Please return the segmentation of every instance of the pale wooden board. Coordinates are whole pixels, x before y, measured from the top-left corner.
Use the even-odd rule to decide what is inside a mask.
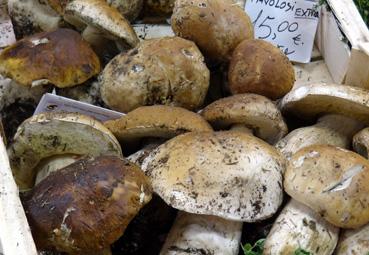
[[[320,61],[317,61],[305,64],[294,64],[295,73],[296,81],[294,86],[296,87],[307,84],[318,83],[331,83],[334,81],[333,80],[324,61],[322,60],[318,60]]]
[[[362,87],[362,88],[369,89],[369,42],[365,42],[367,43],[363,43],[357,48],[353,48],[352,51],[352,57],[350,63],[349,68],[346,79],[345,84]]]
[[[1,137],[0,138],[0,215],[0,236],[1,248],[0,252],[6,255],[36,255],[37,253],[36,249],[26,217],[18,193],[18,189],[12,175],[5,146]]]

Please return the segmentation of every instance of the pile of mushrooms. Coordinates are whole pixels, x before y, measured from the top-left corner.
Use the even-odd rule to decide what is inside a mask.
[[[243,8],[245,1],[221,0],[70,0],[66,1],[8,0],[7,4],[18,41],[0,52],[0,128],[2,123],[9,143],[7,150],[14,178],[18,186],[28,221],[38,250],[55,254],[118,254],[116,247],[131,234],[142,229],[139,225],[148,214],[155,215],[150,224],[169,223],[169,227],[154,240],[142,239],[134,251],[120,250],[121,254],[150,254],[173,255],[179,254],[234,255],[242,254],[241,244],[255,242],[242,230],[272,223],[263,237],[263,254],[293,255],[299,250],[307,254],[368,254],[369,247],[369,91],[356,87],[333,84],[306,84],[294,88],[295,74],[292,64],[279,49],[266,41],[255,39],[252,22]],[[49,112],[30,116],[42,95],[54,89],[61,95],[96,104],[124,113],[123,117],[102,123],[93,117],[77,113]],[[145,29],[159,29],[161,33],[136,34],[136,24],[157,23],[148,25]],[[12,116],[11,110],[28,103],[31,110]],[[158,249],[144,251],[142,246],[159,241]],[[167,209],[175,211],[176,217],[170,217]],[[147,233],[156,226],[148,225]]]

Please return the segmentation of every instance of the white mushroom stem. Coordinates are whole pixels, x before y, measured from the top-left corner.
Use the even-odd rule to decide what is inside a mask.
[[[276,220],[265,242],[263,254],[267,255],[282,254],[294,254],[295,251],[300,248],[306,250],[312,254],[327,255],[332,254],[338,241],[339,229],[326,221],[308,207],[292,199],[285,207]]]
[[[329,114],[321,117],[315,125],[308,127],[299,128],[291,132],[281,140],[275,144],[275,147],[281,151],[285,156],[288,159],[297,151],[305,147],[316,144],[326,144],[343,148],[350,148],[353,135],[365,127],[362,123],[353,119],[340,115]]]
[[[249,134],[253,135],[253,133],[252,129],[251,129],[248,127],[242,124],[235,124],[231,126],[230,130],[234,131],[238,131]]]
[[[184,212],[179,212],[166,241],[159,255],[190,254],[203,254],[226,255],[238,255],[240,245],[242,228],[242,222],[229,221],[218,217],[192,214]]]

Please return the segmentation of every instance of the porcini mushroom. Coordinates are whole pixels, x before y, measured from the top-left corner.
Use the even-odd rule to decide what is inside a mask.
[[[253,26],[249,17],[246,12],[231,0],[176,0],[171,21],[172,28],[176,35],[195,42],[207,59],[213,62],[229,62],[233,51],[242,40],[253,39],[254,35]]]
[[[331,255],[335,249],[338,239],[339,233],[339,229],[326,221],[323,218],[308,207],[292,199],[284,208],[276,220],[265,241],[263,254],[267,255],[284,254],[294,254],[297,249],[302,249],[313,254],[326,255]]]
[[[292,90],[281,100],[280,105],[282,113],[295,115],[303,119],[313,119],[316,117],[320,117],[317,124],[313,126],[296,129],[278,142],[275,146],[289,159],[296,151],[307,146],[315,144],[327,144],[344,148],[350,148],[352,136],[364,127],[364,124],[369,124],[369,95],[367,91],[361,88],[331,84],[312,84],[310,85],[304,85]]]
[[[0,73],[14,80],[20,84],[26,86],[36,86],[50,83],[60,88],[74,86],[82,83],[90,78],[100,72],[100,63],[98,58],[91,48],[82,38],[77,32],[69,29],[59,29],[55,31],[39,33],[23,39],[8,47],[0,53]]]
[[[53,156],[66,154],[99,156],[100,155],[112,155],[122,157],[121,149],[119,143],[109,130],[104,127],[101,123],[89,117],[75,113],[43,113],[34,116],[24,121],[18,129],[13,142],[8,149],[8,153],[11,166],[15,179],[20,189],[24,190],[32,188],[37,174],[37,166],[41,161]]]
[[[304,148],[295,153],[292,157],[286,171],[284,185],[285,191],[294,199],[306,205],[312,209],[333,225],[343,228],[357,228],[361,227],[369,222],[369,201],[368,197],[369,187],[367,184],[369,181],[369,161],[355,153],[341,148],[328,145],[313,145]]]
[[[140,13],[141,10],[143,6],[143,0],[106,0],[109,5],[115,7],[127,20],[132,21],[136,19]]]
[[[232,131],[225,132],[193,132],[180,135],[170,140],[153,150],[143,161],[142,168],[151,181],[155,192],[168,204],[175,208],[193,214],[189,217],[196,224],[197,220],[204,217],[196,214],[217,216],[235,222],[232,228],[233,233],[219,234],[224,236],[222,243],[222,251],[231,250],[235,255],[238,250],[225,248],[225,246],[241,241],[234,238],[240,235],[242,227],[241,221],[252,222],[259,221],[271,217],[276,211],[282,202],[283,192],[281,184],[285,160],[273,147],[255,137],[242,132]],[[215,233],[219,231],[215,222],[223,222],[219,220],[212,221],[212,217],[208,217],[207,221],[201,220],[203,228]],[[202,243],[191,243],[187,240],[185,249],[201,249],[209,245]],[[177,220],[175,228],[187,229],[178,226],[191,224]],[[171,243],[164,247],[172,247]],[[171,238],[168,242],[174,241]]]
[[[334,254],[337,255],[350,255],[367,254],[369,250],[369,226],[368,224],[360,228],[353,230],[344,230],[342,234],[341,235],[337,248]]]
[[[249,93],[254,93],[262,95],[274,100],[282,97],[292,89],[295,81],[295,73],[292,65],[286,56],[276,47],[270,43],[259,39],[253,40],[245,40],[236,47],[233,53],[230,63],[228,76],[229,84],[229,88],[232,94]]]
[[[368,153],[369,145],[369,128],[366,128],[362,130],[353,137],[353,147],[354,151],[367,158],[369,158],[369,151]]]
[[[241,130],[255,135],[271,144],[273,144],[278,141],[287,134],[288,130],[281,113],[275,104],[266,97],[254,94],[240,94],[218,100],[205,107],[201,112],[201,114],[216,130],[223,129]]]
[[[71,254],[97,254],[106,248],[120,237],[129,223],[142,207],[151,200],[151,187],[146,177],[136,165],[117,157],[109,156],[102,156],[95,158],[84,158],[64,168],[52,173],[33,188],[24,200],[24,205],[34,238],[38,249],[53,249]]]
[[[163,37],[165,38],[154,39],[143,41],[135,48],[126,53],[122,53],[109,62],[100,76],[101,94],[103,101],[112,109],[123,112],[128,112],[145,105],[163,104],[181,107],[192,110],[201,106],[205,98],[209,84],[209,71],[203,61],[203,57],[195,44],[187,40],[177,37]]]
[[[165,17],[169,17],[172,13],[174,6],[174,4],[175,0],[145,0],[144,3],[144,14],[147,15],[158,17],[159,16]]]

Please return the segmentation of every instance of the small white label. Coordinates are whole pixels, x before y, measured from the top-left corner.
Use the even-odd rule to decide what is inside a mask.
[[[303,63],[306,63],[310,61],[316,31],[320,15],[320,7],[317,0],[248,0],[246,3],[245,9],[254,24],[255,34],[255,38],[263,39],[272,43],[283,51],[290,60]]]
[[[125,115],[125,114],[107,109],[82,102],[63,97],[48,93],[46,93],[41,99],[34,113],[34,115],[45,112],[71,112],[75,113],[75,112],[83,114],[94,118],[102,122],[109,120],[117,119]]]
[[[4,48],[16,42],[16,40],[11,20],[7,12],[7,5],[5,0],[5,2],[0,0],[0,48]]]

